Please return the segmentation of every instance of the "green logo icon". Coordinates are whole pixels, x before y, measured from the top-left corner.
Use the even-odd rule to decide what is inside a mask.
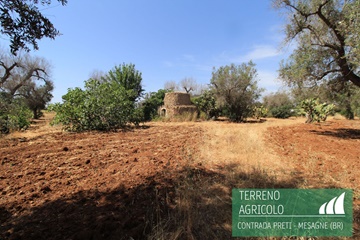
[[[283,236],[352,236],[352,196],[353,194],[351,189],[233,189],[232,194],[232,235],[235,237],[243,237],[256,236],[260,237]]]

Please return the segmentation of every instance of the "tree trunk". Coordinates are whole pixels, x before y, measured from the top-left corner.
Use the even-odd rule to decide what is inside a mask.
[[[350,120],[354,120],[354,113],[351,107],[351,95],[349,91],[348,90],[345,107],[346,108],[345,112],[346,110],[345,115],[346,115],[345,117]]]
[[[39,119],[38,109],[36,108],[34,109],[33,110],[33,118],[35,119]]]

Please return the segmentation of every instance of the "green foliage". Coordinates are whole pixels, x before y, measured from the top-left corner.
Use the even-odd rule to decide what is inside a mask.
[[[320,103],[319,104],[319,99],[311,98],[313,99],[307,99],[301,102],[301,108],[300,110],[307,115],[307,118],[306,123],[310,123],[315,121],[318,122],[322,121],[326,121],[328,115],[332,112],[334,108],[334,104]]]
[[[32,57],[28,54],[21,54],[20,56],[16,56],[0,51],[1,58],[0,61],[0,117],[0,132],[5,133],[16,130],[25,129],[30,125],[30,119],[40,117],[41,110],[45,108],[46,103],[50,101],[52,97],[53,84],[49,77],[50,66],[44,58]]]
[[[255,64],[250,61],[237,66],[233,64],[215,69],[212,74],[211,85],[215,93],[217,105],[224,109],[223,111],[230,120],[236,122],[242,122],[248,117],[252,116],[253,107],[255,106],[255,102],[260,96],[262,89],[259,89],[257,85],[257,72],[255,68]]]
[[[142,112],[136,108],[136,101],[140,96],[142,91],[141,82],[141,75],[132,64],[128,65],[123,64],[108,73],[110,74],[100,80],[96,79],[90,79],[85,82],[85,91],[79,88],[69,89],[67,94],[63,96],[63,103],[50,106],[49,109],[57,112],[53,123],[61,123],[66,130],[75,131],[100,130],[107,131],[125,127],[129,123],[139,124],[142,120]]]
[[[336,106],[334,111],[339,113],[348,119],[354,119],[355,115],[359,117],[360,107],[360,88],[356,86],[350,82],[340,82],[335,79],[320,84],[316,86],[310,88],[300,87],[292,88],[292,94],[296,102],[300,102],[306,99],[314,98],[318,98],[320,102],[333,102]]]
[[[349,34],[347,39],[345,41],[348,46],[350,46],[350,50],[347,54],[350,62],[355,65],[359,65],[360,61],[360,43],[359,39],[360,33],[360,1],[356,0],[357,1],[349,1],[344,4],[345,19],[341,23],[341,28],[338,29],[344,33],[344,34],[348,34],[349,31],[353,34]]]
[[[357,107],[357,103],[359,100],[360,94],[359,96],[360,90],[360,89],[349,82],[346,82],[338,85],[336,81],[330,81],[329,86],[331,88],[335,90],[330,93],[331,94],[327,94],[328,99],[329,99],[337,104],[336,105],[337,111],[348,119],[354,119],[354,113]]]
[[[24,103],[21,99],[15,99],[11,101],[8,99],[4,99],[2,94],[0,98],[0,103],[1,107],[0,114],[0,134],[8,133],[12,131],[21,130],[27,129],[30,125],[30,121],[32,117],[32,112]]]
[[[30,109],[23,104],[21,103],[15,103],[15,105],[10,112],[9,116],[8,120],[9,119],[8,125],[11,130],[15,130],[26,129],[30,126],[30,119],[31,119],[33,115]]]
[[[145,121],[149,121],[157,117],[158,115],[158,108],[164,104],[164,100],[165,94],[166,93],[170,91],[168,90],[161,89],[156,92],[151,92],[145,95],[145,99],[144,100],[141,104],[141,108],[143,112],[143,116]]]
[[[103,76],[102,81],[114,84],[120,86],[126,90],[127,92],[126,94],[128,99],[135,102],[136,101],[141,97],[144,90],[141,83],[142,81],[142,76],[141,72],[137,71],[134,64],[123,64],[119,66],[115,66],[114,69],[110,70],[108,74],[104,77]]]
[[[279,118],[287,118],[293,115],[293,110],[294,106],[292,101],[290,98],[288,93],[284,92],[275,92],[277,93],[272,93],[264,97],[263,101],[265,106],[269,109],[269,112],[272,117]]]
[[[292,105],[285,105],[281,106],[276,106],[272,108],[270,112],[272,117],[277,118],[285,119],[291,117],[293,115],[292,112],[293,108]]]
[[[20,93],[24,99],[25,103],[28,107],[33,112],[33,116],[36,120],[42,116],[41,110],[45,109],[46,104],[50,101],[52,97],[53,97],[51,93],[54,88],[53,83],[50,81],[45,81],[45,84],[43,85],[38,86],[35,82],[30,82],[26,85],[21,88],[19,92],[21,92]]]
[[[266,118],[268,113],[268,109],[263,106],[255,106],[253,110],[253,117],[257,119],[264,118]]]
[[[360,88],[360,75],[359,71],[360,63],[359,39],[360,33],[359,23],[360,19],[359,8],[359,1],[353,1],[331,0],[326,1],[320,0],[274,0],[275,7],[287,10],[288,16],[288,23],[285,29],[286,38],[285,42],[290,42],[296,39],[297,47],[286,62],[282,62],[279,70],[281,79],[290,86],[296,86],[299,84],[306,87],[319,85],[320,82],[325,82],[329,80],[335,80],[341,83],[349,81]]]
[[[209,90],[206,90],[199,96],[192,99],[193,103],[196,105],[199,110],[205,114],[207,120],[212,119],[210,118],[215,118],[219,117],[220,111],[220,110],[216,105],[216,100],[214,92]]]
[[[45,36],[53,39],[60,34],[54,27],[52,23],[39,11],[52,3],[51,0],[44,0],[40,1],[36,0],[20,1],[16,1],[0,0],[0,11],[1,33],[8,36],[11,43],[10,47],[13,54],[15,54],[20,49],[30,50],[28,49],[27,44],[33,45],[34,49],[38,49],[37,41]],[[58,0],[63,5],[67,4],[67,0]]]

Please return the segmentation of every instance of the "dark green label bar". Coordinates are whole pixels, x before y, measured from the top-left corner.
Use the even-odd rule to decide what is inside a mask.
[[[233,237],[237,237],[258,236],[258,237],[285,236],[352,236],[352,230],[353,212],[352,207],[353,193],[351,189],[232,189],[232,233]]]

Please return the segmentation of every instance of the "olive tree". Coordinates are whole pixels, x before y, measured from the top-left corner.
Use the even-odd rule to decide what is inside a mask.
[[[45,109],[46,108],[46,104],[50,102],[52,98],[53,97],[52,92],[54,88],[53,82],[47,80],[42,84],[38,84],[34,81],[29,82],[29,83],[22,88],[20,89],[19,93],[23,98],[26,105],[33,113],[33,118],[37,119],[42,116],[42,114],[41,110]]]
[[[230,64],[232,65],[223,66],[217,69],[213,69],[211,81],[211,86],[214,90],[216,96],[217,104],[226,111],[225,113],[231,121],[237,122],[241,122],[252,115],[256,100],[259,98],[262,91],[257,85],[258,79],[257,71],[254,63],[251,61],[240,65]]]
[[[48,61],[44,58],[40,57],[34,57],[26,53],[21,53],[16,56],[3,52],[0,61],[0,90],[8,93],[12,97],[16,96],[21,88],[27,85],[32,81],[36,81],[43,82],[50,81],[50,75],[52,67]]]
[[[186,77],[182,79],[179,84],[183,90],[187,93],[193,92],[197,90],[197,84],[194,78],[190,77]]]
[[[359,0],[350,0],[346,1],[340,0],[274,0],[275,7],[283,10],[287,13],[288,21],[285,30],[286,37],[285,42],[296,41],[296,48],[287,60],[282,62],[280,66],[280,78],[286,82],[290,86],[301,84],[306,87],[328,81],[335,80],[344,85],[349,81],[360,88],[360,74],[359,70],[360,64],[359,60],[360,55],[359,46],[360,29],[359,24]]]
[[[27,127],[30,123],[30,118],[33,117],[38,118],[41,110],[45,108],[46,103],[50,101],[52,97],[53,84],[51,80],[51,66],[46,59],[38,57],[33,57],[26,53],[21,53],[16,56],[1,50],[0,63],[0,126],[1,132],[8,132],[12,130],[23,129]],[[31,111],[33,112],[33,116],[31,116]]]

